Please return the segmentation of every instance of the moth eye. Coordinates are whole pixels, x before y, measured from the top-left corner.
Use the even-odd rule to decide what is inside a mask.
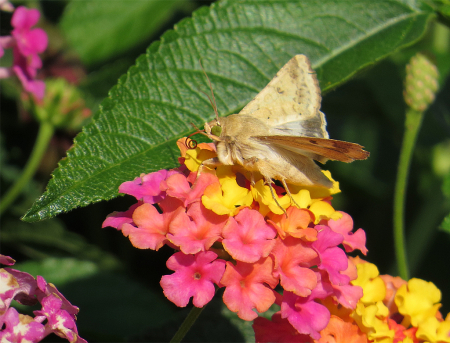
[[[211,133],[216,136],[219,137],[221,135],[222,129],[220,126],[216,125],[211,128]]]

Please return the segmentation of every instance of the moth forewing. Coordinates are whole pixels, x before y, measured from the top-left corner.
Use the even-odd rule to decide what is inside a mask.
[[[362,146],[358,144],[338,140],[308,137],[276,136],[260,136],[255,138],[261,141],[278,146],[298,154],[304,155],[323,163],[328,159],[340,161],[349,163],[355,160],[365,160],[370,154],[364,150]]]

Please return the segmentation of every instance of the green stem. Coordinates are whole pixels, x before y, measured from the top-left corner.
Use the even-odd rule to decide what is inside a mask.
[[[171,343],[177,343],[181,342],[184,337],[190,329],[203,310],[205,306],[201,308],[198,308],[194,306],[174,336],[170,342]]]
[[[46,122],[42,122],[39,131],[33,150],[22,173],[0,202],[0,215],[10,206],[28,183],[35,173],[53,135],[54,131],[54,126],[50,123]]]
[[[406,189],[412,154],[416,139],[423,117],[423,112],[419,112],[409,108],[406,113],[405,131],[400,156],[394,198],[394,237],[396,257],[399,274],[404,280],[409,280],[409,274],[405,244],[404,222],[405,202]]]

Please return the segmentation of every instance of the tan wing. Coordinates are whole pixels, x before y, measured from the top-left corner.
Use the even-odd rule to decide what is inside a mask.
[[[341,161],[344,162],[351,162],[355,160],[363,160],[368,158],[370,153],[364,150],[362,146],[358,144],[342,141],[322,138],[308,137],[278,136],[254,136],[253,139],[256,139],[267,144],[271,144],[282,148],[314,159],[323,163],[328,159]]]
[[[280,70],[276,75],[269,83],[239,114],[252,116],[257,118],[273,129],[273,134],[329,138],[326,129],[326,122],[324,114],[319,111],[321,102],[321,93],[315,73],[312,69],[308,58],[304,55],[296,55],[284,66]]]

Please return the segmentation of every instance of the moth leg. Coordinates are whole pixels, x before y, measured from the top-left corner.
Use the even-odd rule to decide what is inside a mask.
[[[290,199],[293,203],[293,204],[299,208],[301,208],[297,203],[292,196],[288,187],[285,181],[285,179],[281,179],[281,181]]]
[[[251,180],[251,185],[254,186],[255,186],[255,183],[254,174],[255,173],[251,172],[251,178],[250,182]]]
[[[257,157],[253,157],[245,159],[244,158],[244,162],[243,167],[247,169],[248,170],[253,170],[255,165],[259,160]],[[251,173],[251,185],[254,186],[255,184],[254,175],[252,171]]]
[[[219,161],[220,160],[216,157],[205,160],[201,163],[198,169],[197,175],[197,179],[199,177],[204,166],[208,167],[212,169],[213,169],[219,166],[224,165]]]
[[[266,184],[268,184],[273,199],[276,203],[279,208],[283,211],[286,216],[286,219],[288,216],[286,210],[280,205],[276,198],[275,193],[271,184],[272,184],[273,181],[271,179],[267,178],[265,178]]]

